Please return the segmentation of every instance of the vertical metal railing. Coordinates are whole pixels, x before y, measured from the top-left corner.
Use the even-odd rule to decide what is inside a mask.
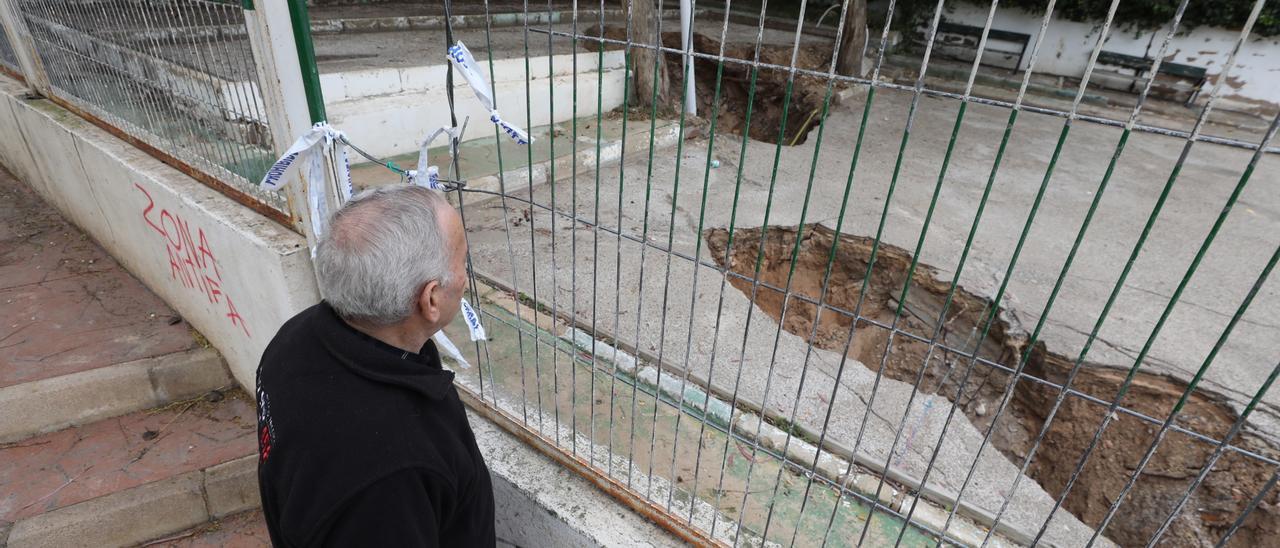
[[[1174,395],[1139,405],[1125,398],[1134,382],[1150,383],[1150,352],[1231,212],[1271,151],[1277,121],[1259,139],[1213,136],[1203,132],[1235,63],[1231,54],[1189,130],[1140,124],[1155,79],[1143,81],[1133,106],[1113,116],[1084,106],[1122,1],[1108,2],[1087,42],[1087,64],[1060,106],[1035,98],[1056,2],[1044,6],[1015,90],[1003,96],[979,88],[982,58],[1000,6],[991,1],[961,92],[944,90],[930,70],[932,48],[948,7],[944,1],[926,2],[918,26],[920,49],[910,65],[888,51],[897,2],[888,2],[869,76],[835,74],[836,53],[853,1],[840,1],[834,42],[805,35],[820,10],[802,1],[779,20],[764,1],[747,10],[694,8],[694,29],[681,44],[671,21],[656,17],[647,35],[636,31],[637,0],[625,0],[620,18],[580,20],[578,2],[523,3],[518,29],[485,28],[483,44],[470,44],[496,83],[499,64],[522,67],[523,89],[500,95],[499,106],[522,101],[527,110],[572,108],[573,119],[540,132],[540,142],[513,155],[495,130],[497,191],[465,188],[459,196],[471,247],[469,297],[489,324],[490,337],[468,353],[477,367],[459,376],[471,404],[694,542],[780,545],[1097,544],[1153,545],[1191,531],[1224,545],[1275,500],[1277,449],[1246,427],[1280,369],[1267,361],[1271,375],[1240,402],[1206,394],[1202,382],[1246,314],[1256,313],[1280,252],[1257,251],[1271,260],[1255,273],[1209,352],[1185,378],[1166,379]],[[1117,369],[1085,361],[1105,322],[1121,313],[1118,299],[1182,171],[1194,145],[1235,161],[1228,147],[1253,152],[1228,195],[1201,198],[1219,214],[1190,262],[1171,265],[1181,275],[1127,363]],[[1110,186],[1127,146],[1136,141],[1179,140],[1182,152],[1162,164],[1171,170],[1136,241],[1092,227],[1119,198]],[[1075,357],[1049,356],[1043,344],[1054,310],[1061,310],[1096,237],[1130,253],[1119,277],[1100,281],[1110,292],[1091,325],[1074,326],[1086,340]],[[1063,186],[1080,184],[1076,147],[1095,146],[1099,127],[1119,133],[1099,181],[1089,182],[1080,218],[1053,225]],[[1190,509],[1225,460],[1255,476],[1212,524],[1196,525]],[[1144,469],[1173,442],[1188,455],[1188,477],[1159,505],[1143,497]],[[1071,492],[1094,460],[1136,463],[1115,477],[1115,493],[1095,515],[1080,510]],[[599,106],[607,72],[600,61],[610,49],[624,57],[620,115],[578,116],[580,86],[595,84]],[[1005,308],[1017,287],[1026,287],[1031,262],[1046,297],[1024,333]],[[1026,412],[1029,397],[1043,398],[1044,416],[1029,426],[1024,449],[1009,450],[1000,428]],[[995,186],[1031,161],[1035,174],[1017,214]],[[687,118],[681,66],[698,62],[705,120]],[[1212,427],[1179,418],[1204,401],[1245,410]],[[1183,0],[1158,38],[1148,74],[1157,74],[1191,0]],[[1031,485],[1050,445],[1070,476],[1065,485]],[[973,127],[994,128],[976,188],[957,189],[974,176]],[[659,88],[633,89],[637,72],[657,75],[664,62],[671,77],[670,104],[658,105]],[[1068,420],[1090,440],[1068,450],[1053,436]],[[1141,446],[1128,456],[1110,449],[1118,423]],[[1154,518],[1114,531],[1132,505],[1147,505]],[[1247,43],[1264,0],[1256,0],[1231,51]],[[969,288],[978,262],[992,279],[981,295]],[[564,164],[554,160],[566,147],[573,158],[594,152],[595,162]],[[837,116],[834,101],[853,92],[859,107]],[[1095,385],[1099,371],[1120,371],[1109,393]],[[1006,234],[1007,250],[983,240],[993,225]],[[948,222],[946,252],[931,250],[941,222]],[[1048,273],[1037,270],[1051,246],[1061,246]],[[678,137],[664,150],[656,139],[665,124]],[[838,162],[843,185],[819,186]],[[600,69],[579,75],[577,64],[592,57]],[[615,164],[598,161],[605,148],[617,149]],[[950,129],[938,136],[920,132],[922,124]],[[555,78],[560,63],[572,63],[571,77]],[[427,37],[447,46],[452,30]]]

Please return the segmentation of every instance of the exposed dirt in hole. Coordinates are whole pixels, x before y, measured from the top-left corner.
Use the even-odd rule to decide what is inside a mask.
[[[1205,463],[1214,447],[1186,435],[1170,432],[1106,531],[1106,536],[1122,546],[1144,546]],[[1270,477],[1274,468],[1229,450],[1218,463],[1162,539],[1162,545],[1213,546]],[[1159,426],[1122,414],[1109,427],[1064,506],[1088,525],[1097,526],[1152,441]],[[1051,496],[1058,496],[1102,419],[1106,407],[1072,396],[1061,407],[1028,472]],[[1010,375],[979,363],[957,397],[956,386],[969,362],[952,353],[936,349],[921,384],[922,393],[936,393],[948,370],[954,368],[941,394],[958,405],[980,430],[989,427]],[[1014,463],[1022,462],[1056,397],[1055,390],[1024,378],[993,433],[993,444]],[[887,325],[892,322],[911,259],[910,251],[881,243],[861,315]],[[914,273],[899,329],[928,338],[932,334],[951,280],[939,278],[935,269],[921,263]],[[872,243],[870,238],[841,235],[826,302],[849,311],[856,306]],[[791,292],[817,300],[835,233],[818,225],[805,225]],[[985,317],[988,301],[959,288],[946,315],[941,340],[954,349],[972,349]],[[1121,405],[1161,419],[1167,415],[1187,384],[1164,376],[1140,373]],[[1218,396],[1198,389],[1180,414],[1178,425],[1217,439],[1223,438],[1238,415]],[[771,227],[766,234],[760,280],[784,288],[797,233],[796,227]],[[1273,491],[1232,538],[1231,546],[1274,545],[1280,532],[1280,507]],[[901,335],[895,337],[883,371],[891,378],[914,384],[929,345]],[[1024,349],[1027,336],[997,319],[980,350],[981,356],[1013,368]],[[1105,400],[1113,399],[1127,371],[1089,362],[1073,382],[1073,388]],[[862,320],[848,354],[874,370],[878,368],[888,340],[888,331]],[[1039,343],[1033,349],[1025,372],[1061,384],[1070,370],[1074,358],[1051,354]],[[813,345],[841,352],[853,319],[827,309],[822,315]],[[753,274],[762,230],[746,229],[736,232],[729,268],[748,276]],[[789,301],[784,327],[797,336],[808,337],[817,307],[794,298]],[[760,287],[754,303],[777,320],[784,300],[779,291]],[[723,261],[728,233],[723,229],[711,229],[704,233],[713,256]],[[1276,451],[1255,435],[1240,435],[1234,444],[1274,457]],[[750,295],[751,282],[731,278],[732,285]]]
[[[787,70],[762,68],[757,73],[749,133],[752,139],[776,144],[780,138],[779,133],[787,84]],[[784,145],[802,144],[821,121],[821,109],[826,90],[825,78],[798,74],[794,80],[791,97],[787,109],[786,129],[780,137]],[[716,127],[717,131],[741,135],[745,122],[751,79],[750,66],[740,63],[724,62]],[[695,58],[695,74],[699,115],[710,117],[716,82],[717,62],[711,59]],[[664,57],[669,77],[670,94],[674,107],[678,108],[682,87],[682,56],[668,52]],[[796,68],[823,71],[829,69],[830,53],[801,46],[796,61]],[[792,46],[761,45],[760,62],[786,67],[791,64]],[[754,58],[754,34],[747,43],[727,43],[723,57],[750,61]],[[694,51],[719,56],[720,41],[702,34],[694,34]],[[603,37],[615,40],[626,40],[625,27],[607,25]],[[664,47],[682,48],[679,32],[663,32]],[[615,44],[608,44],[605,49],[623,49]]]

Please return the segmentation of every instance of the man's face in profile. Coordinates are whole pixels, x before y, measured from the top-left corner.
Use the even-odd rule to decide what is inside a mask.
[[[463,226],[459,215],[450,207],[440,216],[451,253],[452,261],[450,268],[450,282],[447,286],[442,285],[440,289],[444,292],[445,298],[442,306],[441,325],[447,325],[456,316],[460,309],[460,302],[467,286],[466,256],[468,251]]]

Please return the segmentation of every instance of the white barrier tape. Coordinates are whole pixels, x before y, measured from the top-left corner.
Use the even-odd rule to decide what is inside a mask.
[[[340,162],[340,183],[338,186],[343,203],[349,201],[353,194],[353,186],[348,153],[345,146],[341,140],[336,140],[336,148]],[[342,132],[337,132],[340,136]]]
[[[437,344],[443,349],[446,354],[459,364],[462,368],[470,368],[470,365],[462,355],[460,351],[452,342],[443,331],[438,331],[433,337]]]
[[[324,153],[336,152],[335,165],[339,197],[344,202],[351,197],[353,189],[348,155],[342,141],[345,137],[344,133],[323,122],[316,124],[296,141],[268,171],[260,183],[260,187],[267,190],[278,190],[289,184],[292,175],[302,164],[307,185],[308,203],[312,227],[317,240],[322,236],[327,219],[329,206],[324,187],[325,178]],[[311,251],[314,258],[314,247]]]
[[[480,321],[479,315],[472,307],[465,298],[461,300],[461,311],[470,333],[471,341],[487,340],[486,332]]]
[[[479,66],[469,50],[462,42],[458,41],[455,45],[448,48],[448,57],[451,63],[458,69],[486,110],[494,110],[494,101],[491,89],[480,70]]]
[[[495,124],[514,141],[518,144],[525,145],[531,143],[532,139],[524,130],[516,126],[511,125],[500,117],[499,113],[495,110],[490,110],[490,120]]]
[[[318,180],[314,177],[308,177],[308,195],[310,218],[315,242],[320,241],[325,231],[325,227],[328,219],[328,207],[326,194],[323,190],[323,175]],[[319,163],[321,166],[310,166],[312,173],[322,173],[323,159],[318,155],[312,155],[310,160],[314,163]],[[316,248],[313,244],[310,249],[312,260],[316,255]]]
[[[495,107],[492,89],[484,77],[471,53],[462,42],[458,41],[455,45],[448,48],[448,57],[451,63],[463,76],[484,108],[490,112],[490,120],[500,128],[505,133],[519,144],[526,145],[532,142],[532,138],[522,129],[502,120]]]
[[[333,150],[337,142],[339,180],[338,189],[345,199],[351,195],[352,185],[348,158],[342,140],[346,134],[324,122],[316,124],[296,141],[270,168],[260,183],[260,187],[266,190],[279,190],[289,183],[289,177],[298,167],[300,158],[307,165],[307,178],[323,178],[323,162],[317,162],[316,158],[319,154]]]
[[[424,186],[430,189],[445,192],[449,190],[439,181],[439,171],[437,166],[428,166],[426,170],[426,178],[419,179],[418,170],[407,170],[405,173],[407,182],[413,185]]]
[[[453,139],[457,139],[461,130],[456,127],[451,128],[441,127],[432,132],[421,144],[417,168],[406,172],[407,181],[412,184],[444,192],[448,190],[439,180],[439,170],[437,166],[428,165],[428,149],[432,142],[441,134],[447,134]],[[449,152],[452,154],[452,147]]]

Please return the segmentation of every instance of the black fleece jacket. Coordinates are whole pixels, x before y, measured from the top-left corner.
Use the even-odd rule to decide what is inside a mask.
[[[341,320],[329,305],[321,302],[286,322],[266,349],[258,370],[259,481],[263,509],[274,546],[493,546],[495,542],[493,493],[489,475],[453,383],[453,373],[443,370],[434,343],[428,341],[418,354],[405,352],[359,332]]]

